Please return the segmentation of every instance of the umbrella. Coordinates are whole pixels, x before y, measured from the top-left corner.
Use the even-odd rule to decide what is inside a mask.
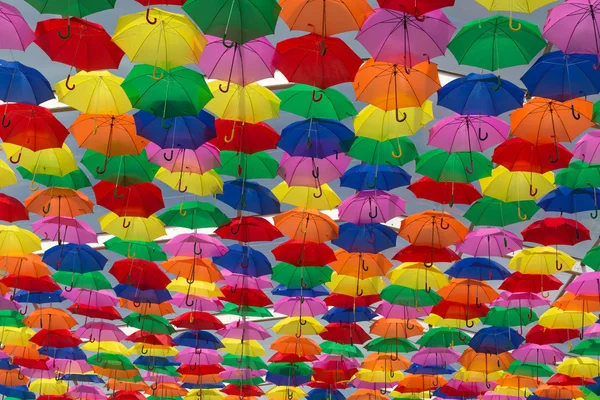
[[[283,234],[296,241],[304,240],[312,242],[321,243],[334,239],[338,236],[339,229],[337,223],[325,214],[317,210],[305,209],[297,209],[299,208],[281,213],[274,217],[274,224]]]
[[[535,144],[519,137],[514,137],[497,146],[492,157],[492,161],[503,166],[511,171],[524,171],[542,174],[551,171],[567,167],[570,161],[573,156],[566,147],[557,143]],[[556,153],[558,152],[558,160],[556,160]]]
[[[248,123],[239,123],[238,121],[219,119],[215,122],[217,137],[211,142],[221,150],[239,151],[249,154],[257,152],[276,148],[279,138],[279,134],[270,126],[262,122],[256,124]]]
[[[414,193],[417,198],[422,198],[442,204],[449,204],[451,207],[455,204],[471,204],[482,197],[476,188],[472,184],[459,182],[438,182],[428,177],[423,177],[408,186],[408,190]]]
[[[51,4],[43,0],[28,0],[26,1],[41,13],[47,13],[71,16],[82,17],[105,10],[113,8],[116,0],[102,0],[97,2],[89,0],[77,0],[73,1],[67,0],[61,0],[54,2]]]
[[[219,227],[214,233],[223,239],[236,240],[242,242],[269,241],[273,241],[283,236],[283,234],[266,219],[259,217],[248,216],[246,217],[240,217],[232,219],[230,222]]]
[[[189,172],[172,172],[162,167],[156,174],[156,179],[166,184],[173,189],[177,189],[180,193],[184,193],[188,192],[200,196],[213,195],[223,193],[223,182],[215,170],[210,170],[202,174],[200,174]]]
[[[273,194],[280,202],[293,205],[302,208],[311,208],[319,210],[330,210],[338,206],[341,202],[341,200],[335,192],[330,188],[328,184],[322,184],[318,189],[307,187],[294,186],[290,187],[285,181],[277,185],[272,191]]]
[[[378,0],[379,7],[392,9],[418,16],[441,8],[453,6],[454,4],[454,0],[435,0],[431,1],[417,0]]]
[[[58,241],[60,237],[63,241],[76,244],[97,243],[98,238],[94,229],[85,222],[76,220],[75,218],[55,216],[57,217],[46,217],[33,223],[32,227],[35,233],[44,237],[52,241]]]
[[[502,143],[506,140],[510,126],[498,118],[473,115],[463,116],[458,115],[445,118],[436,123],[430,130],[428,145],[440,148],[450,153],[455,152],[474,151],[481,152],[492,146]]]
[[[342,120],[346,118],[355,116],[357,112],[354,106],[347,97],[338,91],[330,88],[322,89],[307,85],[301,84],[297,84],[289,88],[278,92],[277,95],[281,100],[281,110],[288,112],[307,118],[318,118],[338,120]],[[321,99],[317,102],[313,101],[313,95],[315,99]]]
[[[131,216],[147,218],[164,207],[161,189],[151,183],[141,183],[123,187],[117,184],[105,181],[101,181],[93,187],[96,198],[96,203],[120,216]]]
[[[318,158],[323,158],[348,151],[352,143],[354,136],[352,132],[344,125],[340,122],[332,120],[316,119],[310,119],[301,121],[295,122],[283,129],[278,145],[283,150],[291,156],[300,156]]]
[[[347,170],[340,179],[340,186],[345,187],[349,187],[359,191],[378,190],[391,190],[399,187],[409,185],[411,176],[401,168],[396,166],[382,165],[359,164]]]
[[[464,225],[447,213],[432,210],[412,215],[402,220],[398,235],[404,238],[413,244],[430,246],[433,248],[442,248],[464,241],[466,235],[469,231]]]
[[[385,193],[379,193],[376,191],[362,191],[349,197],[338,206],[339,219],[346,222],[350,222],[357,225],[361,225],[377,223],[384,223],[405,213],[405,201],[396,195]]]
[[[277,174],[283,178],[290,186],[303,186],[318,187],[321,183],[327,183],[341,177],[352,159],[344,154],[337,154],[322,158],[305,157],[303,156],[294,157],[284,152],[277,170]],[[318,175],[316,179],[314,175]]]
[[[12,222],[29,219],[29,213],[24,205],[17,199],[13,197],[9,196],[5,194],[0,194],[0,220],[8,222]]]
[[[2,40],[0,43],[0,48],[5,49],[19,50],[23,51],[35,40],[36,36],[18,9],[14,6],[4,3],[0,7],[0,18],[6,22],[2,24],[3,27],[1,33]]]
[[[533,247],[535,248],[526,249],[520,252],[512,258],[508,265],[509,268],[514,269],[524,274],[539,274],[550,275],[562,270],[571,270],[575,264],[575,260],[565,253],[551,247]]]
[[[492,172],[492,164],[490,160],[481,153],[466,152],[448,153],[441,149],[433,149],[421,155],[417,159],[416,172],[426,176],[438,182],[449,182],[470,183],[490,176]]]
[[[385,111],[373,105],[368,105],[362,109],[353,122],[356,136],[373,139],[381,142],[405,136],[412,136],[420,129],[433,120],[433,103],[427,100],[419,107],[409,107],[403,108],[397,112],[402,115],[406,114],[406,118],[403,117],[401,121],[396,120],[396,110]],[[392,141],[400,147],[400,140]],[[373,162],[371,164],[380,164]]]
[[[245,154],[240,152],[226,151],[221,151],[220,156],[222,165],[216,168],[216,172],[220,174],[244,179],[271,179],[278,175],[276,173],[278,162],[271,155],[266,152],[259,152],[251,154]]]
[[[279,112],[280,100],[275,94],[268,89],[256,83],[252,83],[245,86],[241,86],[231,83],[230,88],[227,92],[222,92],[219,88],[226,84],[226,82],[220,81],[212,81],[207,84],[212,93],[214,98],[206,105],[206,109],[216,115],[220,118],[228,120],[235,120],[234,125],[248,123],[255,124],[262,121],[278,117]],[[233,137],[228,136],[232,141]]]
[[[105,231],[117,237],[122,240],[133,240],[150,242],[159,237],[166,235],[164,224],[157,218],[153,215],[147,218],[139,217],[121,217],[111,212],[99,218],[100,227]]]
[[[0,256],[14,256],[21,257],[39,250],[41,250],[41,242],[39,238],[29,231],[14,225],[7,226],[3,225],[0,228]]]
[[[481,189],[484,196],[489,196],[505,202],[536,200],[555,188],[554,183],[554,173],[548,172],[543,174],[520,172],[512,172],[501,166],[499,166],[492,171],[491,176],[480,180]]]
[[[280,205],[279,201],[271,191],[265,187],[257,183],[238,179],[239,180],[229,181],[224,184],[222,194],[217,194],[217,199],[237,210],[239,209],[263,215],[276,214],[280,212]]]
[[[47,108],[28,104],[7,104],[0,107],[0,112],[3,112],[2,122],[0,132],[0,136],[5,143],[9,143],[35,152],[46,149],[61,148],[68,134],[66,129]],[[20,157],[16,161],[9,159],[12,163],[19,163]]]
[[[476,230],[472,231],[467,234],[464,242],[457,245],[457,251],[472,255],[476,257],[481,256],[493,256],[502,257],[512,252],[519,251],[522,247],[522,241],[518,236],[511,232],[506,230],[495,228],[481,228]]]
[[[561,217],[548,217],[538,221],[534,222],[521,232],[524,241],[538,243],[546,246],[557,245],[567,245],[572,246],[583,241],[590,240],[589,230],[583,225],[574,220]]]
[[[489,226],[504,227],[524,220],[531,219],[536,212],[540,209],[534,201],[523,201],[505,202],[491,197],[486,196],[476,201],[463,216],[468,220],[477,226]]]
[[[37,70],[15,61],[13,62],[1,60],[0,63],[0,98],[6,102],[17,102],[38,105],[53,98],[52,87],[45,77]],[[5,17],[7,14],[0,14]]]
[[[188,234],[179,234],[168,241],[163,248],[165,252],[179,256],[192,256],[196,255],[206,257],[220,257],[227,253],[227,248],[218,240],[205,234],[195,233],[190,233]]]

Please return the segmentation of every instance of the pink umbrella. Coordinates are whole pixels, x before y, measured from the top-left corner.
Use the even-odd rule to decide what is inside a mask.
[[[446,386],[461,392],[478,393],[483,393],[487,391],[496,387],[496,382],[467,382],[455,379],[450,379],[445,386]]]
[[[217,334],[223,337],[230,338],[235,338],[239,339],[243,338],[247,340],[263,340],[272,336],[265,328],[254,322],[248,321],[237,321],[227,324],[224,328],[217,330]]]
[[[495,117],[475,115],[456,115],[439,120],[430,130],[428,145],[440,148],[449,153],[456,152],[481,152],[506,140],[510,129],[510,125],[499,118]]]
[[[107,307],[116,306],[119,302],[113,291],[107,289],[98,291],[89,289],[74,288],[69,292],[63,290],[62,296],[76,304],[85,304],[89,306],[100,307]]]
[[[407,69],[419,63],[432,58],[444,55],[449,42],[456,28],[440,10],[433,11],[420,17],[390,9],[378,8],[367,19],[362,26],[356,38],[376,61],[380,61],[401,64]]]
[[[225,380],[246,380],[263,377],[267,371],[263,369],[263,370],[240,369],[226,366],[224,371],[219,374],[220,377]]]
[[[105,341],[120,342],[126,339],[127,335],[119,328],[113,324],[108,322],[86,322],[83,326],[76,330],[75,334],[81,338],[87,338],[91,341]]]
[[[577,142],[573,150],[574,157],[579,159],[589,164],[596,164],[600,163],[600,130],[594,130],[582,136]]]
[[[565,357],[564,353],[555,347],[550,345],[542,345],[527,343],[512,351],[512,356],[519,361],[542,364],[555,364],[560,361]]]
[[[142,376],[143,380],[150,381],[160,383],[177,383],[179,382],[179,378],[174,376],[169,376],[157,373],[152,373],[154,372],[146,371]]]
[[[357,389],[378,390],[386,389],[391,386],[395,386],[395,382],[391,378],[392,382],[373,382],[356,379],[353,379],[351,382],[353,387]]]
[[[499,298],[498,298],[491,303],[491,307],[518,308],[525,307],[532,308],[548,306],[551,302],[540,295],[541,294],[526,292],[521,292],[513,293],[502,291]]]
[[[194,150],[177,148],[173,149],[168,148],[164,149],[151,142],[146,147],[146,149],[149,161],[165,168],[172,172],[181,172],[202,174],[208,171],[221,166],[220,159],[220,152],[218,148],[210,143],[206,143]]]
[[[567,286],[565,290],[572,293],[576,295],[598,296],[600,292],[600,272],[588,272],[578,276]]]
[[[8,293],[4,296],[0,296],[0,310],[12,310],[16,311],[21,309],[21,304],[12,300],[10,300],[11,295],[12,294]]]
[[[19,50],[24,51],[36,38],[35,34],[23,17],[19,10],[15,7],[0,1],[0,49],[15,50]]]
[[[512,252],[522,249],[522,239],[513,233],[499,228],[480,228],[467,234],[464,242],[457,244],[456,249],[459,252],[465,253],[476,257],[481,256],[487,256],[502,257]]]
[[[187,294],[177,293],[174,294],[172,299],[168,301],[168,302],[177,307],[191,309],[197,311],[206,312],[219,311],[224,307],[220,300],[207,298],[191,295],[187,296]],[[193,304],[190,306],[186,305],[188,304]]]
[[[86,223],[74,218],[66,217],[50,216],[37,221],[32,224],[32,228],[37,235],[43,237],[48,240],[68,242],[76,244],[97,243],[98,239],[97,235],[92,227]]]
[[[37,369],[25,368],[21,368],[21,374],[32,379],[54,379],[56,376],[55,371],[52,369],[47,370]]]
[[[386,301],[382,301],[378,306],[375,311],[378,314],[385,318],[403,319],[407,320],[416,318],[425,317],[429,315],[431,311],[432,307],[429,306],[416,308],[407,306],[399,305],[395,305],[390,303]]]
[[[265,38],[259,38],[240,45],[236,43],[233,47],[229,48],[223,45],[223,39],[216,37],[207,35],[208,43],[204,49],[200,61],[198,65],[208,78],[221,80],[234,83],[243,86],[260,80],[274,77],[275,67],[279,54],[271,43]],[[230,84],[222,85],[222,90],[226,92]]]
[[[596,323],[595,323],[590,326],[584,331],[584,336],[590,338],[600,338],[600,324]]]
[[[357,193],[344,200],[339,206],[338,211],[340,220],[358,225],[364,225],[376,223],[384,223],[405,213],[405,200],[393,194],[382,191],[372,190],[365,190]]]
[[[352,158],[342,153],[337,155],[333,155],[320,159],[310,157],[292,156],[284,152],[281,159],[277,174],[288,183],[289,186],[299,186],[316,188],[323,184],[339,178],[343,175]]]
[[[519,396],[515,396],[507,395],[499,393],[491,392],[487,392],[477,399],[482,400],[527,400],[527,397]],[[491,381],[490,384],[492,383]]]
[[[79,384],[74,386],[68,391],[68,393],[76,395],[85,394],[91,394],[104,395],[104,392],[99,388],[91,385],[83,384]]]
[[[313,368],[326,369],[326,370],[347,369],[351,369],[360,368],[360,363],[356,359],[345,356],[340,355],[322,354],[313,363]]]
[[[315,297],[313,298],[304,298],[302,302],[299,297],[283,297],[276,302],[273,306],[275,312],[289,316],[304,316],[313,317],[324,314],[328,311],[328,307],[323,300]]]
[[[217,350],[207,349],[203,349],[185,348],[178,353],[174,358],[178,362],[193,365],[206,365],[219,364],[223,362],[223,357],[219,354]]]
[[[204,257],[215,257],[224,255],[229,249],[217,239],[205,234],[193,233],[188,234],[180,234],[171,239],[164,245],[163,250],[168,253],[178,256],[187,256],[192,257],[196,255]]]
[[[222,270],[221,273],[225,278],[225,282],[228,286],[248,289],[259,290],[269,289],[273,287],[272,283],[269,278],[265,276],[257,277],[252,277],[245,275],[241,274],[233,273],[227,270]]]
[[[93,371],[92,367],[88,364],[86,360],[55,359],[47,360],[46,365],[52,370],[56,370],[64,372],[62,373],[84,374]]]
[[[421,348],[413,355],[411,359],[411,363],[416,363],[425,366],[435,366],[452,364],[457,362],[461,356],[461,354],[454,350],[449,348],[435,348]]]

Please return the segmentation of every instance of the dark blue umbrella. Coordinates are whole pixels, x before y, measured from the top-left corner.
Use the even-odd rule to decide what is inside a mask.
[[[103,384],[106,382],[97,375],[93,374],[64,374],[60,379],[60,380],[77,382],[78,383],[94,383]]]
[[[156,290],[152,289],[146,290],[141,290],[136,287],[124,284],[119,284],[114,287],[115,294],[121,298],[133,301],[135,304],[146,303],[159,304],[172,299],[169,290]]]
[[[365,190],[384,190],[388,191],[400,187],[409,185],[411,180],[411,176],[401,168],[397,166],[383,165],[359,164],[345,171],[344,175],[340,179],[340,186],[347,187],[360,191]]]
[[[442,374],[440,375],[451,374],[457,371],[449,365],[445,367],[441,366],[425,366],[418,364],[414,363],[409,366],[410,367],[404,371],[407,373],[414,374],[429,375],[433,375]]]
[[[538,201],[538,206],[546,211],[565,213],[571,214],[583,211],[591,211],[597,209],[597,202],[600,201],[600,189],[596,188],[582,188],[574,189],[564,186],[558,186],[557,188],[549,192]]]
[[[36,399],[36,394],[28,390],[28,386],[10,386],[0,385],[0,394],[4,396],[22,400],[32,400]]]
[[[468,344],[472,349],[479,353],[499,354],[518,348],[518,346],[526,340],[512,328],[500,327],[485,327],[476,332]]]
[[[600,71],[595,70],[594,66],[598,60],[596,55],[588,54],[565,54],[559,50],[542,55],[521,78],[531,96],[537,96],[562,101],[571,100],[576,98],[600,93]]]
[[[83,350],[82,350],[77,347],[62,348],[46,347],[42,347],[38,350],[40,354],[53,358],[61,359],[80,360],[86,360],[87,357]]]
[[[153,142],[162,148],[180,148],[194,150],[216,137],[215,120],[213,116],[207,112],[203,110],[196,116],[182,116],[164,120],[163,118],[144,111],[138,111],[134,116],[137,134]]]
[[[457,400],[462,400],[475,399],[479,397],[477,396],[468,397],[460,396],[454,396],[447,394],[442,391],[443,390],[443,386],[438,388],[432,392],[432,398],[452,399],[452,400],[456,399]]]
[[[224,347],[223,343],[215,336],[209,332],[205,331],[194,330],[190,331],[187,331],[172,339],[176,346],[181,346],[195,348],[211,349],[216,350]]]
[[[292,376],[269,373],[268,371],[265,377],[265,380],[277,386],[292,386],[296,387],[308,383],[312,380],[312,376],[308,375],[309,376],[292,375]]]
[[[337,239],[331,240],[333,244],[349,252],[378,253],[395,246],[398,235],[395,230],[385,225],[380,224],[364,225],[357,225],[349,223],[344,223],[339,228],[339,235]]]
[[[279,285],[272,289],[272,294],[277,296],[296,297],[301,297],[299,296],[308,297],[320,297],[329,295],[329,293],[322,285],[312,288],[289,288],[283,285]]]
[[[187,383],[188,382],[181,384],[181,387],[185,389],[219,389],[224,387],[224,383],[210,384],[203,384]]]
[[[510,271],[500,264],[487,258],[479,257],[461,259],[444,273],[454,278],[472,279],[484,281],[489,280],[503,280],[511,276]]]
[[[293,123],[282,130],[281,137],[277,146],[291,156],[322,158],[349,151],[352,144],[355,138],[354,133],[339,121],[315,118]]]
[[[43,304],[54,303],[58,303],[66,300],[62,295],[62,290],[58,290],[53,292],[30,292],[23,290],[19,290],[16,294],[13,300],[22,303]]]
[[[38,105],[42,103],[55,98],[52,86],[49,82],[40,72],[35,69],[22,64],[16,61],[10,61],[0,60],[0,100],[7,102],[14,102]]]
[[[279,201],[272,193],[269,189],[255,182],[239,180],[225,182],[223,188],[223,193],[216,196],[217,200],[221,201],[233,208],[237,210],[242,210],[262,215],[275,214],[280,213],[280,205]]]
[[[522,107],[525,93],[521,88],[506,80],[502,80],[497,76],[493,74],[477,74],[471,73],[464,77],[453,80],[438,90],[438,105],[456,112],[462,115],[482,115],[497,116],[506,112]]]
[[[11,370],[20,368],[20,366],[13,363],[12,362],[12,358],[4,358],[0,359],[0,369],[3,370]]]
[[[143,365],[153,365],[162,367],[175,366],[179,366],[181,363],[175,361],[174,357],[150,356],[138,356],[133,362],[134,364]]]
[[[600,377],[596,377],[592,379],[597,383],[590,385],[586,385],[586,389],[587,388],[597,395],[600,395]]]
[[[344,309],[346,308],[333,307],[326,313],[321,317],[328,322],[332,323],[336,322],[343,323],[349,323],[358,322],[369,321],[377,317],[379,315],[368,307],[358,306],[360,307]]]
[[[256,277],[272,274],[272,269],[271,264],[266,256],[259,251],[247,246],[236,244],[228,247],[229,251],[222,256],[212,258],[214,263],[233,273]]]
[[[58,245],[54,246],[45,252],[43,256],[42,261],[52,268],[58,271],[80,273],[84,273],[102,270],[108,260],[102,254],[86,244],[81,245],[69,243],[68,244]]]
[[[342,393],[338,390],[325,389],[321,388],[316,388],[311,390],[307,393],[306,400],[344,400],[346,399]]]

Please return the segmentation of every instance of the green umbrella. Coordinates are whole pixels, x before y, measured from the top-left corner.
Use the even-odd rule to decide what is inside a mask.
[[[600,123],[600,101],[596,101],[593,106],[592,121],[596,123],[596,124]]]
[[[87,362],[91,365],[97,366],[104,369],[125,370],[135,370],[136,368],[132,362],[125,356],[120,354],[104,353],[99,353],[92,356],[87,359]]]
[[[482,318],[482,324],[501,327],[525,326],[538,320],[538,316],[530,309],[525,307],[515,308],[493,307],[492,306],[486,316]]]
[[[165,119],[180,116],[190,115],[195,116],[199,114],[202,109],[213,97],[211,92],[203,77],[199,72],[183,67],[178,67],[168,70],[158,69],[157,75],[164,74],[163,78],[159,80],[153,78],[155,66],[145,65],[135,65],[121,85],[130,100],[133,107],[148,112]],[[167,122],[163,120],[163,127],[166,128]]]
[[[183,400],[183,397],[179,396],[148,396],[147,399],[150,400]],[[153,372],[156,374],[162,374],[159,372]]]
[[[169,208],[158,217],[165,225],[170,226],[182,227],[191,229],[208,228],[215,228],[227,224],[230,220],[218,207],[213,204],[206,202],[191,201],[189,202],[184,202]]]
[[[57,187],[68,188],[76,190],[92,186],[90,181],[86,174],[80,169],[78,169],[62,177],[38,173],[34,175],[31,172],[24,168],[19,166],[17,170],[24,179],[29,181],[33,180],[35,182],[48,187]]]
[[[267,371],[272,374],[276,374],[286,376],[310,376],[315,372],[312,368],[306,364],[301,362],[300,363],[282,362],[278,362],[269,364]]]
[[[581,387],[582,392],[586,395],[583,397],[587,400],[600,400],[600,395],[599,395],[595,393],[590,389],[584,386],[585,387]],[[7,399],[8,400],[8,396]]]
[[[374,165],[390,165],[401,166],[416,159],[418,155],[416,147],[412,141],[406,137],[402,137],[381,142],[374,139],[363,137],[356,137],[349,151],[348,155],[363,162]],[[401,156],[397,158],[393,156],[398,154],[398,148],[400,148]]]
[[[0,310],[0,326],[3,327],[17,327],[17,328],[26,326],[26,324],[22,322],[24,317],[21,313],[15,310]]]
[[[582,261],[582,264],[596,271],[600,271],[600,245],[592,248],[586,253]]]
[[[333,270],[327,266],[322,267],[306,266],[299,268],[284,262],[280,262],[273,267],[272,280],[281,284],[287,287],[299,288],[301,287],[310,289],[330,281]]]
[[[365,349],[369,351],[375,352],[386,353],[407,353],[419,350],[410,342],[410,341],[404,338],[386,338],[380,337],[371,341],[365,345]]]
[[[243,44],[251,40],[274,33],[275,28],[281,8],[276,0],[212,0],[208,2],[204,0],[188,0],[182,8],[196,23],[204,34],[211,35],[223,38],[223,42],[230,40],[239,44]],[[228,48],[234,45],[226,43]]]
[[[223,380],[223,382],[239,386],[244,385],[253,385],[257,386],[262,385],[266,382],[261,378],[259,377],[255,378],[247,379],[233,379]]]
[[[224,358],[222,365],[227,366],[243,369],[250,369],[254,370],[267,369],[267,365],[264,360],[260,357],[243,356],[239,357],[237,355],[229,354],[225,354],[223,358]]]
[[[280,110],[284,111],[307,118],[321,118],[341,121],[342,120],[357,115],[357,110],[349,99],[337,90],[329,88],[325,89],[320,89],[312,86],[301,84],[297,84],[289,88],[278,92],[277,96],[281,99]]]
[[[561,170],[555,175],[555,184],[557,185],[566,186],[573,189],[593,187],[597,187],[600,186],[600,164],[589,164],[582,161],[575,161],[570,163],[568,167]]]
[[[129,186],[134,184],[151,182],[160,168],[159,166],[148,161],[145,149],[138,155],[134,155],[114,156],[107,159],[105,155],[91,150],[87,150],[81,160],[84,165],[96,179],[107,181],[118,184],[122,186]]]
[[[85,16],[109,9],[114,8],[116,0],[24,0],[41,13],[48,14],[56,14],[64,16],[85,17]]]
[[[323,353],[330,354],[346,356],[346,357],[361,358],[365,356],[361,351],[356,345],[350,344],[342,344],[330,341],[323,341],[320,345]]]
[[[465,212],[464,217],[476,226],[488,226],[505,227],[509,225],[524,221],[519,216],[525,217],[525,220],[531,219],[536,212],[540,209],[534,201],[506,202],[490,197],[485,196],[473,203],[469,209]]]
[[[596,357],[600,356],[600,339],[590,339],[579,342],[570,352],[581,356],[589,356]]]
[[[418,156],[416,164],[416,172],[426,176],[438,182],[453,182],[470,183],[485,177],[491,176],[492,166],[492,162],[482,154],[470,152],[462,152],[448,153],[441,149],[435,149]]]
[[[166,334],[170,335],[176,331],[174,327],[163,317],[155,315],[151,315],[132,313],[123,318],[123,322],[132,327],[137,328],[146,332],[154,334]]]
[[[57,283],[65,285],[69,288],[77,288],[99,290],[112,289],[113,285],[108,280],[102,272],[98,271],[89,272],[81,274],[63,271],[58,271],[52,275],[53,280]]]
[[[229,315],[233,315],[245,317],[261,317],[266,318],[273,317],[272,313],[268,309],[263,307],[249,306],[239,306],[233,303],[225,303],[224,308],[220,310],[220,314]]]
[[[396,285],[389,285],[383,289],[380,295],[382,299],[392,304],[401,305],[412,307],[416,307],[431,306],[435,305],[441,301],[442,297],[433,291],[428,292],[425,290],[417,290],[402,286]]]
[[[274,179],[277,175],[277,170],[279,166],[279,162],[266,152],[260,152],[249,154],[232,151],[220,151],[221,167],[214,169],[218,174],[230,176],[235,178],[250,179]]]
[[[127,241],[114,237],[104,243],[105,249],[130,258],[136,258],[154,262],[159,261],[166,261],[167,259],[166,253],[162,251],[161,247],[155,242]]]
[[[511,30],[509,26],[509,18],[498,15],[482,19],[471,21],[464,25],[449,43],[448,48],[457,60],[459,64],[477,67],[492,71],[513,66],[528,64],[547,44],[543,38],[537,25],[524,20],[514,19],[514,24],[520,24],[522,28],[517,31]]]
[[[471,339],[471,337],[460,330],[456,328],[448,327],[436,327],[430,329],[424,333],[422,337],[417,340],[416,343],[424,347],[442,347],[449,348],[454,346],[467,345]]]
[[[533,377],[549,377],[554,374],[553,370],[548,366],[544,364],[532,363],[525,363],[518,360],[514,360],[510,365],[506,371],[512,374]]]

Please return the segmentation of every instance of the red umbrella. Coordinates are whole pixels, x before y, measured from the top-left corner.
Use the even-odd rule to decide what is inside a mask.
[[[452,387],[448,385],[444,385],[439,388],[440,392],[452,397],[465,398],[475,398],[479,395],[484,393],[488,390],[486,389],[481,392],[477,392],[469,391],[464,388],[459,389]]]
[[[240,288],[228,286],[225,286],[221,288],[222,293],[224,294],[222,298],[226,301],[241,306],[246,306],[265,307],[272,304],[271,300],[263,291],[255,289]]]
[[[541,244],[545,246],[564,245],[572,246],[584,241],[590,240],[590,232],[584,225],[575,220],[562,217],[549,217],[532,223],[521,232],[525,242],[531,242]]]
[[[319,388],[333,390],[341,390],[346,389],[350,387],[348,382],[340,382],[332,383],[313,381],[315,380],[312,381],[307,383],[306,386],[313,388]]]
[[[63,329],[54,330],[42,329],[29,339],[29,341],[43,347],[52,347],[57,348],[76,347],[82,343],[82,340],[74,335],[70,330]]]
[[[31,359],[20,357],[12,357],[12,364],[18,366],[31,369],[50,370],[46,363],[50,358],[45,356],[38,359]]]
[[[217,137],[209,142],[221,150],[237,151],[250,154],[262,151],[275,149],[281,136],[273,128],[264,122],[260,122],[256,124],[246,123],[231,120],[217,119],[215,125]]]
[[[562,286],[562,282],[557,278],[551,275],[531,274],[523,274],[519,272],[515,272],[510,277],[506,278],[499,288],[501,290],[505,290],[512,293],[522,292],[535,293],[540,293],[551,290],[559,290]]]
[[[183,364],[178,367],[176,371],[181,374],[195,375],[199,376],[204,375],[218,374],[226,370],[220,364],[202,365],[197,365],[191,366],[188,364]]]
[[[317,356],[309,355],[300,356],[296,354],[292,354],[276,353],[268,359],[268,362],[312,362],[317,360]]]
[[[407,13],[418,16],[441,8],[453,6],[456,0],[377,0],[380,7],[383,8],[391,9]]]
[[[540,345],[549,344],[557,344],[566,342],[580,337],[580,331],[577,329],[552,329],[543,327],[539,325],[534,325],[525,336],[527,342]]]
[[[93,186],[97,205],[101,206],[120,216],[140,217],[147,218],[164,207],[163,195],[161,189],[152,183],[141,183],[128,186],[122,186],[106,181],[101,181]]]
[[[126,259],[115,262],[109,271],[120,283],[136,287],[141,290],[163,290],[171,281],[164,271],[155,263],[141,259]]]
[[[141,392],[131,391],[118,391],[114,393],[109,397],[109,398],[113,400],[146,400],[146,396],[144,396]]]
[[[166,334],[143,334],[142,331],[137,331],[132,334],[126,337],[125,340],[137,343],[144,343],[152,345],[170,346],[174,346],[176,345],[172,340],[171,336]]]
[[[572,377],[564,374],[556,373],[545,383],[548,385],[571,386],[571,385],[580,386],[591,385],[595,385],[596,381],[590,378],[576,377]]]
[[[144,6],[166,5],[182,6],[185,2],[187,0],[134,0]]]
[[[229,384],[222,389],[221,388],[221,392],[233,396],[237,396],[241,398],[245,397],[254,396],[261,397],[264,393],[260,387],[252,385],[243,385]]]
[[[335,37],[323,37],[312,33],[301,37],[287,39],[278,43],[276,48],[280,55],[276,68],[291,82],[302,83],[324,89],[345,82],[353,82],[355,76],[363,61],[343,40]],[[317,101],[321,98],[313,100]]]
[[[29,220],[29,213],[25,206],[17,199],[13,197],[9,196],[5,194],[0,194],[0,220],[8,222],[13,222],[23,220]]]
[[[372,339],[370,335],[364,331],[364,329],[359,325],[355,323],[349,323],[351,324],[334,322],[325,326],[326,330],[321,333],[320,336],[323,340],[327,340],[342,344],[363,344]]]
[[[279,245],[272,250],[272,252],[276,260],[281,261],[298,266],[324,266],[334,261],[337,259],[334,252],[330,247],[323,243],[307,242],[290,240]]]
[[[283,236],[283,234],[272,224],[264,218],[251,216],[233,218],[229,223],[218,228],[215,232],[221,239],[229,239],[242,242],[251,242],[266,241],[270,242]]]
[[[0,126],[0,137],[4,142],[13,144],[27,148],[33,151],[37,151],[50,148],[61,148],[69,133],[67,129],[52,113],[49,109],[40,106],[15,103],[0,105],[0,114],[5,115]],[[20,158],[20,151],[17,160],[10,159],[11,162],[18,163]]]
[[[204,312],[192,311],[194,312],[186,312],[171,320],[171,324],[179,328],[185,328],[195,330],[216,330],[225,328],[225,325],[221,321],[211,314]]]
[[[50,276],[34,277],[9,274],[0,279],[0,283],[12,288],[33,292],[53,292],[61,289],[52,279]]]
[[[369,306],[382,300],[379,295],[364,295],[359,297],[355,297],[347,295],[336,293],[332,293],[323,299],[328,307],[334,307],[343,308],[364,307]]]
[[[312,375],[314,381],[320,381],[329,384],[335,384],[339,382],[347,381],[351,380],[358,370],[357,368],[330,370],[318,368],[313,368],[314,372],[313,377]]]
[[[567,167],[573,155],[567,148],[560,144],[551,143],[537,146],[528,141],[518,137],[514,137],[504,142],[494,149],[492,161],[507,168],[511,171],[523,171],[539,173],[543,173],[554,170]],[[555,155],[558,148],[559,160],[555,163],[551,163],[548,159],[552,159],[557,156]]]
[[[62,395],[48,395],[38,396],[36,400],[74,400],[74,397],[68,393],[66,393]]]
[[[433,249],[428,246],[417,246],[410,244],[402,249],[393,256],[393,260],[404,262],[417,262],[422,263],[425,259],[425,262],[452,262],[460,260],[460,256],[450,249],[448,248]],[[430,259],[433,253],[433,260]]]
[[[84,304],[76,303],[68,307],[67,310],[73,314],[81,315],[89,318],[93,318],[111,320],[119,320],[123,318],[118,312],[115,307],[109,306],[99,307],[95,307]]]
[[[467,305],[462,303],[450,301],[442,299],[439,303],[432,307],[431,312],[443,318],[462,320],[467,321],[474,318],[484,317],[488,313],[489,309],[485,304],[480,304],[480,308],[475,304],[471,304]]]
[[[424,177],[408,186],[408,189],[414,193],[417,198],[421,198],[441,204],[448,204],[451,206],[455,204],[470,204],[483,197],[472,184],[455,182],[437,182],[429,177]]]

